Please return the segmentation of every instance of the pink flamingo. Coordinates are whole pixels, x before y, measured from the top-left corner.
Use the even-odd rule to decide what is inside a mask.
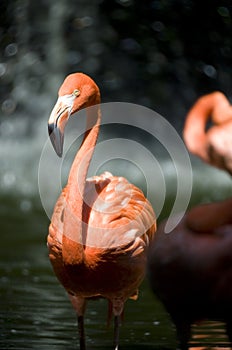
[[[80,344],[80,350],[86,349],[84,330],[84,316],[87,299],[102,297],[108,299],[112,311],[115,317],[114,336],[115,349],[118,349],[119,337],[119,325],[125,302],[129,298],[136,299],[138,294],[138,288],[144,278],[147,258],[147,249],[156,229],[156,219],[151,205],[140,190],[122,177],[116,177],[107,172],[101,175],[86,179],[87,172],[98,136],[101,118],[100,105],[100,93],[98,87],[91,78],[81,73],[68,75],[59,89],[59,96],[50,116],[48,127],[51,140],[58,155],[62,155],[64,131],[66,123],[71,115],[86,107],[95,106],[86,109],[87,117],[87,129],[81,147],[77,153],[71,168],[66,186],[63,190],[56,204],[49,229],[48,241],[49,257],[56,275],[68,293],[71,302],[77,314]]]
[[[148,266],[150,283],[153,290],[163,303],[176,327],[178,339],[180,343],[181,350],[186,350],[191,336],[191,325],[195,322],[205,319],[212,319],[224,321],[230,342],[232,342],[232,198],[224,201],[197,206],[188,211],[174,230],[168,234],[165,233],[165,221],[159,226],[150,250]],[[224,95],[216,91],[199,99],[188,114],[184,130],[184,137],[186,144],[191,151],[199,156],[206,162],[226,170],[231,174],[232,146],[231,142],[232,112],[231,107]],[[205,125],[211,113],[213,120],[217,124],[205,132]]]
[[[225,95],[220,92],[213,92],[198,99],[188,113],[185,124],[183,134],[184,139],[189,151],[198,156],[203,160],[211,165],[227,171],[232,175],[232,136],[231,138],[232,130],[232,107]],[[211,116],[213,125],[207,130],[206,127]]]

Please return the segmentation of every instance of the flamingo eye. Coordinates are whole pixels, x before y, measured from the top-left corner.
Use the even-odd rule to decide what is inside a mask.
[[[77,97],[78,96],[80,95],[80,90],[76,89],[73,91],[73,95]]]

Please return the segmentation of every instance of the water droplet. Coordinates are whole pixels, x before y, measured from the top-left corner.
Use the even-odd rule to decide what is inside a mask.
[[[204,73],[209,77],[211,78],[215,78],[217,74],[217,72],[215,68],[211,65],[205,65],[203,68]]]
[[[12,114],[15,110],[16,106],[16,102],[12,99],[8,98],[10,99],[5,100],[2,104],[2,111],[7,114]]]
[[[18,47],[16,43],[12,43],[8,45],[7,45],[5,49],[5,54],[8,58],[9,57],[16,55],[18,51]]]
[[[227,7],[222,6],[218,7],[218,10],[217,10],[220,16],[225,17],[230,17],[230,13]]]
[[[145,336],[149,336],[150,334],[150,332],[145,332],[144,334]]]
[[[163,31],[165,27],[163,23],[159,21],[155,21],[154,23],[153,21],[152,28],[153,30],[157,32],[159,32]]]

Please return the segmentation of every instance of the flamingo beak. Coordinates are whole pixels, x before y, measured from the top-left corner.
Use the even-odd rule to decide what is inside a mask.
[[[59,157],[62,157],[63,151],[64,134],[61,131],[54,123],[50,123],[52,124],[48,124],[48,130],[50,139],[54,149]]]
[[[70,115],[71,115],[72,111],[73,104],[75,97],[76,96],[70,95],[65,95],[59,97],[50,115],[50,117],[48,123],[48,131],[51,142],[54,148],[54,149],[59,157],[62,157],[63,152],[64,134],[65,127]]]

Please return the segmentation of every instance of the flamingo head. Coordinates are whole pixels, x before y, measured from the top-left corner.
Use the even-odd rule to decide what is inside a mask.
[[[67,76],[64,81],[59,90],[58,99],[50,115],[48,123],[48,130],[51,142],[58,156],[62,157],[63,150],[64,132],[66,124],[70,116],[76,112],[86,107],[100,103],[100,94],[99,89],[95,83],[91,78],[86,75],[82,73],[75,73]]]

